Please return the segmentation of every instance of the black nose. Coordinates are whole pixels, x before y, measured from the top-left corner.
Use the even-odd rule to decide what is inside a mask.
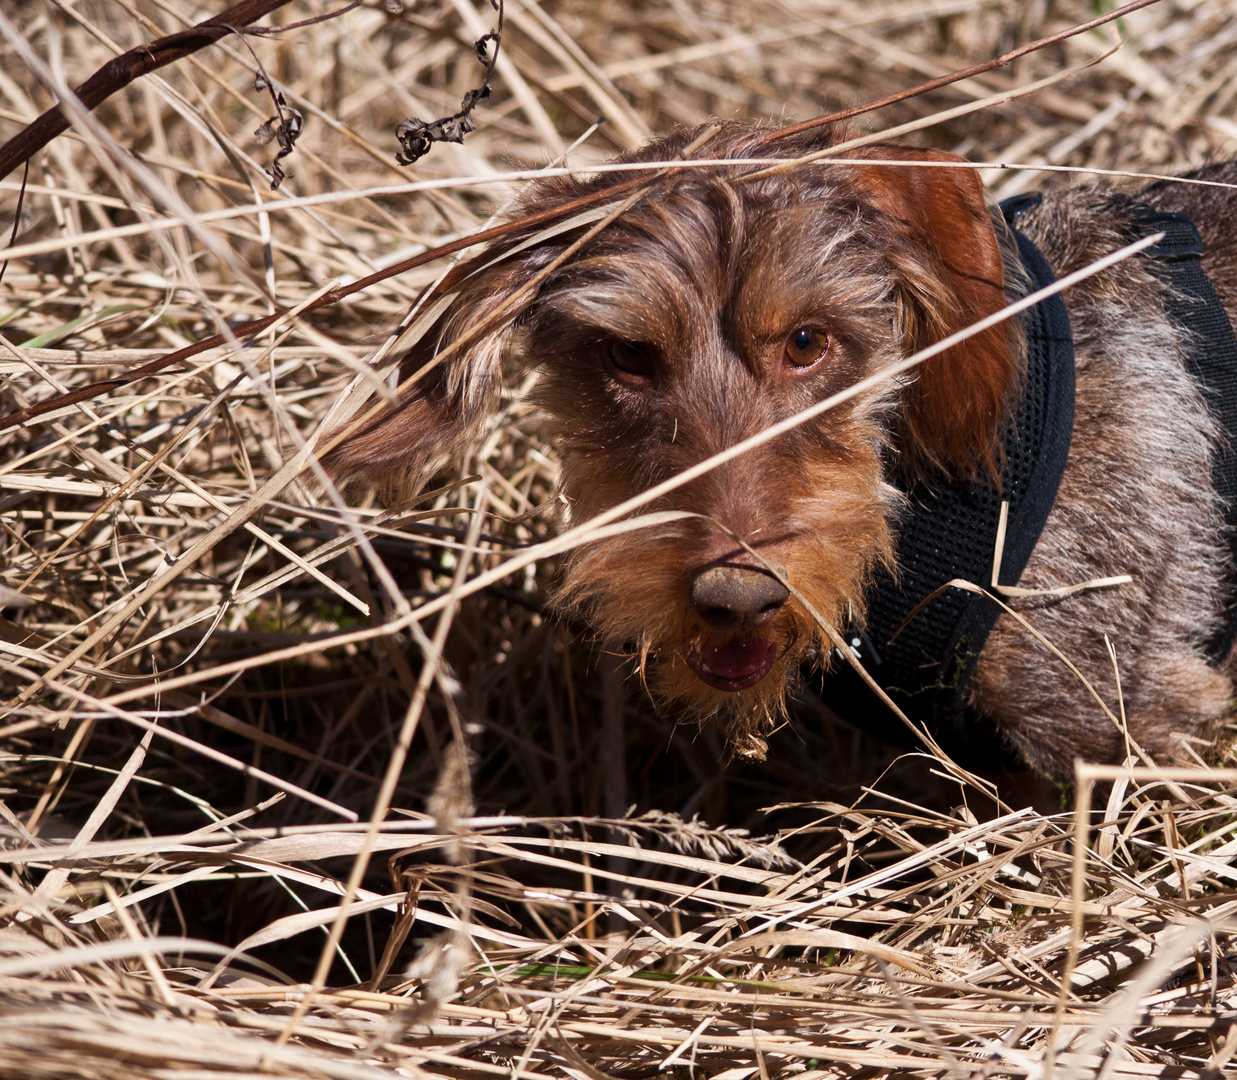
[[[707,569],[696,574],[691,582],[690,599],[693,607],[710,625],[722,629],[761,625],[773,617],[789,596],[788,589],[764,570],[744,567],[721,566]]]

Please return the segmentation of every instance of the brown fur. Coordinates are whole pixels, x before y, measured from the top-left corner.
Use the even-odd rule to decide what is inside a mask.
[[[562,460],[561,489],[575,524],[1001,308],[1007,288],[1008,238],[991,216],[974,170],[939,167],[947,154],[872,146],[837,162],[803,166],[744,181],[750,167],[712,167],[659,178],[639,202],[538,283],[517,329],[514,296],[582,234],[569,230],[521,250],[521,234],[478,256],[456,297],[402,363],[404,379],[431,365],[396,408],[339,448],[326,462],[338,476],[393,487],[415,482],[440,459],[475,435],[493,407],[507,363],[540,371],[534,391]],[[1021,367],[1019,329],[1009,323],[968,340],[899,380],[891,380],[673,491],[650,509],[689,510],[697,517],[603,541],[578,551],[567,567],[557,601],[587,618],[610,647],[637,649],[654,695],[687,716],[720,722],[739,747],[759,747],[805,657],[821,655],[819,630],[797,599],[725,626],[692,590],[706,568],[759,566],[716,522],[744,539],[834,625],[863,618],[864,591],[875,566],[895,561],[893,530],[901,502],[887,475],[993,472],[999,432],[1016,397]],[[1183,369],[1181,336],[1165,317],[1159,284],[1136,262],[1126,262],[1067,294],[1078,357],[1076,429],[1061,493],[1021,584],[1049,587],[1130,571],[1135,585],[1054,602],[1025,601],[1029,616],[1115,705],[1115,685],[1102,634],[1116,643],[1130,735],[1158,757],[1173,754],[1172,732],[1201,733],[1229,710],[1230,682],[1205,662],[1199,647],[1216,621],[1224,546],[1209,471],[1212,430],[1197,390]],[[1039,768],[1061,776],[1076,755],[1105,761],[1124,757],[1122,737],[1079,684],[1005,615],[980,654],[972,699]],[[1019,222],[1061,276],[1124,244],[1122,199],[1085,187],[1050,198]],[[1173,188],[1154,197],[1193,216],[1211,247],[1207,267],[1230,310],[1237,286],[1231,199]],[[759,128],[726,125],[699,153],[710,157],[797,156],[837,143],[841,133],[820,130],[770,144]],[[589,180],[547,178],[528,189],[514,215],[559,205],[615,182],[610,174]],[[736,647],[773,657],[755,684],[722,690],[703,681]],[[804,328],[828,345],[821,361],[800,368],[790,344]],[[634,160],[669,160],[698,133],[685,131],[650,144]],[[879,162],[909,159],[938,167],[887,166]],[[435,351],[454,341],[454,354],[435,364]]]

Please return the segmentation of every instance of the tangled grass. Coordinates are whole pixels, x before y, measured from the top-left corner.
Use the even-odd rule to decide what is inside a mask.
[[[582,169],[657,132],[717,115],[797,120],[914,85],[1092,17],[1090,4],[1002,0],[506,2],[502,41],[476,131],[401,168],[395,131],[406,117],[451,117],[485,74],[473,48],[495,17],[469,0],[366,3],[278,34],[233,35],[132,82],[0,183],[0,222],[18,221],[0,291],[0,412],[13,413],[108,379],[118,384],[0,433],[0,844],[0,1071],[6,1078],[503,1076],[948,1077],[1221,1078],[1237,1069],[1235,780],[1232,769],[1083,771],[1065,806],[1003,786],[1004,805],[923,757],[898,757],[804,702],[762,766],[730,767],[714,734],[682,730],[654,712],[622,666],[544,608],[558,556],[554,454],[516,386],[487,435],[413,503],[384,509],[359,491],[340,498],[300,470],[298,455],[349,386],[375,387],[372,368],[417,296],[451,261],[431,260],[307,313],[314,298],[481,229],[528,173],[560,159]],[[1103,171],[1163,174],[1237,153],[1237,27],[1227,0],[1164,0],[1115,24],[854,121],[860,132],[920,123],[912,138],[992,164],[984,177],[998,197]],[[219,13],[145,0],[52,1],[0,11],[0,139],[16,134],[53,102],[49,85],[78,82],[116,55]],[[223,344],[129,383],[133,368],[221,333]],[[278,8],[262,25],[287,26],[332,10],[310,1]],[[1067,69],[1069,78],[1017,100],[1008,92]],[[266,331],[226,340],[237,326],[284,312]],[[299,138],[277,136],[294,112],[304,120]],[[973,101],[989,107],[950,119],[939,115]]]

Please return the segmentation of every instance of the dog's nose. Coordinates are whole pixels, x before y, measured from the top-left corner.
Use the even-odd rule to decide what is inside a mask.
[[[690,589],[690,599],[693,607],[711,625],[720,629],[726,629],[760,625],[773,617],[789,596],[787,588],[765,571],[748,567],[720,566],[701,571],[693,577]]]

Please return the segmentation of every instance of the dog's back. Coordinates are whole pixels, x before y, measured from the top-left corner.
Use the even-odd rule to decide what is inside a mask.
[[[1228,546],[1212,474],[1212,455],[1223,439],[1197,379],[1189,372],[1190,330],[1170,315],[1169,287],[1150,259],[1136,257],[1075,286],[1066,293],[1076,352],[1076,415],[1069,459],[1058,498],[1020,584],[1044,589],[1127,571],[1135,580],[1119,589],[1097,590],[1060,600],[1015,603],[1078,669],[1114,713],[1120,703],[1133,741],[1160,759],[1183,754],[1175,735],[1206,738],[1231,708],[1230,664],[1215,665],[1203,654],[1206,642],[1221,633]],[[1058,774],[1068,769],[1071,757],[1119,761],[1130,748],[1082,680],[1066,673],[1010,616],[1002,616],[980,657],[971,688],[975,707],[995,719],[1032,762]],[[1139,205],[1182,214],[1194,222],[1203,240],[1202,263],[1231,319],[1237,312],[1237,191],[1163,182],[1130,198],[1090,186],[1050,194],[1017,220],[1061,277],[1129,242]],[[1229,183],[1237,178],[1237,163],[1205,169],[1199,177]]]

